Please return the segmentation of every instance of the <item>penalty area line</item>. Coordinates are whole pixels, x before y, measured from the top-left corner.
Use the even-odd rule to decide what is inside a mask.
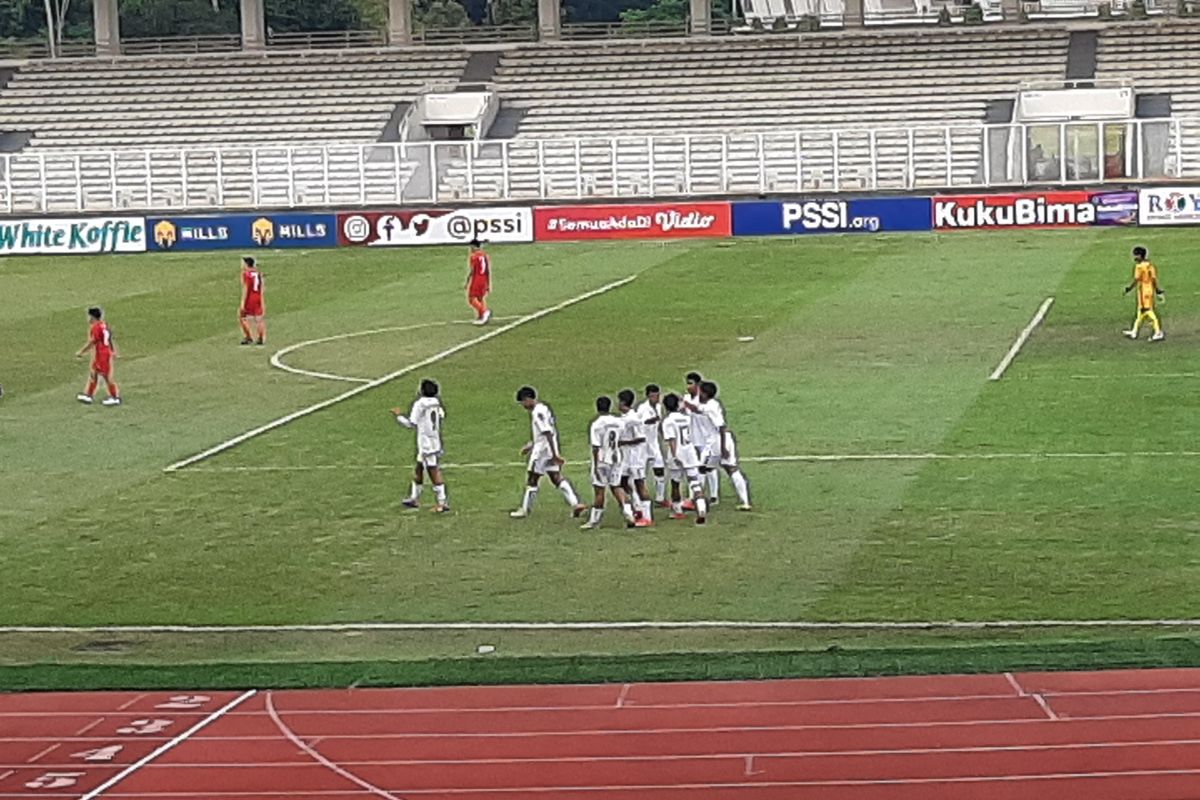
[[[521,317],[514,321],[422,360],[370,381],[356,386],[336,396],[278,418],[165,467],[163,472],[174,472],[233,448],[249,440],[299,419],[345,401],[365,392],[386,384],[398,378],[430,365],[524,325],[627,284],[638,278],[635,274],[574,297],[554,305]]]
[[[1036,328],[1043,320],[1054,301],[1052,296],[1045,299],[1029,323],[1020,333],[1010,349],[988,378],[993,382],[1001,379],[1006,371]]]

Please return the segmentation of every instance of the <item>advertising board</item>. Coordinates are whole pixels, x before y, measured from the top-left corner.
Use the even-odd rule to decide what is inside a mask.
[[[729,237],[732,232],[731,204],[727,202],[680,202],[624,205],[588,205],[541,207],[534,209],[535,240],[540,241],[601,240],[622,239],[668,239],[718,237]]]
[[[448,209],[342,213],[337,215],[337,239],[341,246],[404,246],[464,244],[476,239],[487,242],[512,243],[528,243],[533,241],[533,212],[528,208],[508,208]]]
[[[933,198],[933,229],[938,230],[1000,229],[1029,228],[1063,228],[1099,225],[1133,224],[1137,217],[1137,199],[1134,192],[1098,192],[1078,190],[978,195],[937,196]]]
[[[1139,192],[1138,213],[1138,224],[1150,226],[1189,225],[1200,225],[1200,187],[1156,187],[1143,189]]]
[[[826,233],[872,233],[894,231],[927,231],[931,229],[931,198],[883,197],[841,200],[837,199],[738,202],[733,204],[733,235],[738,236],[761,235],[792,235]]]
[[[232,249],[279,248],[317,248],[336,246],[336,219],[333,214],[311,213],[274,213],[191,217],[151,217],[145,222],[149,236],[148,249],[155,251],[194,251]]]
[[[138,217],[97,217],[82,218],[0,219],[0,255],[80,254],[123,253],[141,252],[147,249],[145,219]]]

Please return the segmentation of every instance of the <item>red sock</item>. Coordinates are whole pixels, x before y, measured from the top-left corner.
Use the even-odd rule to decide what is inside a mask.
[[[119,398],[119,391],[118,386],[114,383],[108,383],[107,385],[109,396],[115,398]]]
[[[88,397],[92,397],[94,395],[97,385],[97,380],[89,380],[85,389],[85,393]]]
[[[470,298],[469,303],[476,312],[478,318],[482,318],[485,308],[484,304],[481,300],[474,298]]]

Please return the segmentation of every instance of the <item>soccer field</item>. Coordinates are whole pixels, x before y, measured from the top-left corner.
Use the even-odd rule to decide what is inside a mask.
[[[1200,481],[1200,448],[1196,444],[1200,278],[1190,261],[1200,238],[1194,231],[1077,231],[745,240],[711,243],[510,246],[493,248],[495,314],[510,319],[546,310],[629,276],[637,279],[473,343],[514,320],[471,327],[462,289],[466,250],[455,248],[262,253],[270,328],[267,348],[237,346],[238,255],[192,254],[0,260],[0,491],[1,625],[279,624],[365,622],[712,620],[1005,620],[1192,617],[1200,570],[1195,494]],[[581,533],[558,494],[545,486],[530,520],[508,519],[521,494],[528,414],[512,401],[516,387],[532,383],[557,412],[570,479],[585,491],[586,430],[596,395],[655,382],[677,389],[692,368],[718,382],[751,484],[756,511],[736,514],[730,486],[705,529],[661,518],[650,531],[628,531],[611,508],[601,532]],[[414,444],[387,411],[410,402],[423,375],[442,383],[451,515],[403,510]],[[116,371],[127,404],[117,409],[75,403],[86,365],[71,358],[85,336],[85,307],[102,304],[123,352]],[[1132,342],[1119,334],[1132,320],[1129,249],[1146,243],[1166,291],[1164,343]],[[553,633],[511,640],[521,652],[639,650],[656,644]],[[366,390],[172,473],[164,467],[358,386]],[[207,643],[180,658],[237,660],[262,655],[261,645],[232,638]],[[1047,296],[1056,298],[1048,314],[1000,381],[987,378]],[[709,649],[753,648],[778,642],[765,635],[713,634],[687,645]],[[6,663],[76,657],[43,648],[37,639],[1,649]],[[430,634],[402,652],[447,656],[471,639]],[[460,346],[456,352],[379,387],[362,384]],[[277,369],[271,354],[305,343],[280,357],[291,368],[360,380],[341,382]],[[313,651],[286,641],[271,658],[314,657]]]

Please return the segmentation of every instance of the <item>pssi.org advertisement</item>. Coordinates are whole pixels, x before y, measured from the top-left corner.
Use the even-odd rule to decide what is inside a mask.
[[[929,231],[931,227],[931,198],[886,197],[872,198],[738,202],[733,204],[733,232],[735,236],[794,235],[829,233],[863,233]]]

